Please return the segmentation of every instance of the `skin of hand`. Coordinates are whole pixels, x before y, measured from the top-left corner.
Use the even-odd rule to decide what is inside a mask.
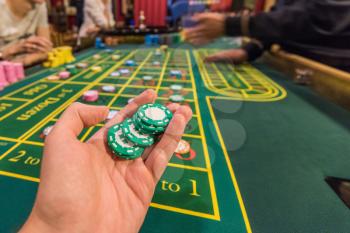
[[[18,56],[14,59],[11,59],[12,62],[16,62],[21,63],[26,67],[31,66],[46,60],[48,56],[47,55],[46,53],[31,53],[29,54],[24,54],[20,56]]]
[[[201,45],[209,43],[219,37],[224,35],[225,31],[225,18],[226,18],[224,14],[216,13],[201,13],[193,16],[192,20],[196,21],[197,25],[193,28],[185,29],[184,32],[185,40],[190,43],[196,45]]]
[[[3,51],[3,55],[5,59],[11,59],[11,57],[24,53],[34,53],[32,54],[42,53],[46,55],[35,56],[31,56],[32,58],[33,59],[28,58],[28,60],[34,60],[30,62],[35,62],[37,56],[40,60],[41,58],[38,57],[48,56],[46,54],[51,50],[53,45],[51,41],[44,37],[34,36],[31,37],[27,39],[23,40],[22,40],[8,47]]]
[[[17,42],[19,43],[15,43],[5,48],[2,52],[3,52],[3,56],[5,60],[7,60],[11,59],[11,57],[16,55],[17,54],[24,52],[23,45],[23,43],[21,42]]]
[[[224,62],[237,64],[245,62],[248,60],[248,56],[247,52],[243,49],[229,49],[231,50],[227,50],[220,52],[214,54],[205,58],[205,62]]]
[[[46,53],[50,52],[52,49],[53,45],[51,41],[44,37],[38,36],[31,36],[23,42],[23,46],[26,52],[31,53],[37,52]]]
[[[92,26],[88,28],[86,32],[88,35],[89,33],[89,36],[93,37],[97,35],[101,30],[101,28],[97,26]]]
[[[76,103],[70,106],[63,114],[45,141],[44,153],[41,170],[41,180],[33,210],[20,232],[138,232],[144,220],[156,186],[178,144],[186,126],[192,115],[190,108],[173,103],[169,108],[174,112],[174,116],[160,141],[145,151],[142,157],[134,160],[125,160],[111,157],[111,153],[106,144],[106,135],[109,127],[121,122],[126,118],[131,117],[141,105],[155,101],[156,95],[153,90],[147,90],[137,97],[122,110],[100,130],[85,143],[79,141],[77,137],[84,127],[92,126],[104,120],[108,114],[108,108],[101,106],[92,106]]]

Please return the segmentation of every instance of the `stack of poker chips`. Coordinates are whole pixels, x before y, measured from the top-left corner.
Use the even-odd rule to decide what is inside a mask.
[[[73,48],[68,46],[61,46],[63,47],[58,47],[53,49],[52,51],[48,53],[48,59],[43,64],[44,67],[49,67],[54,68],[64,64],[70,63],[74,61],[75,61],[75,59],[73,55]]]
[[[140,107],[133,117],[125,120],[121,123],[114,125],[108,130],[107,141],[109,147],[115,156],[129,160],[136,159],[142,155],[146,147],[152,146],[155,142],[159,135],[165,131],[173,116],[172,112],[166,107],[160,104],[147,104]]]
[[[0,90],[4,89],[7,86],[11,84],[21,80],[25,78],[25,76],[23,64],[19,63],[15,63],[6,61],[0,63]]]
[[[169,96],[170,101],[176,103],[181,103],[185,100],[184,96],[183,96],[181,91],[183,90],[183,86],[179,84],[174,84],[170,86],[170,90],[171,90],[173,94]]]

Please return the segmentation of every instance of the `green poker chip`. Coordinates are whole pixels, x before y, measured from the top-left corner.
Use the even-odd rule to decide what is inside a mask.
[[[141,118],[138,118],[137,114],[135,114],[132,119],[137,129],[145,134],[159,134],[164,132],[165,130],[165,128],[163,127],[157,127],[146,124],[139,119]]]
[[[139,131],[132,120],[130,119],[128,119],[124,121],[121,127],[124,135],[125,135],[128,140],[139,146],[144,146],[142,147],[150,146],[154,143],[154,139],[153,135],[147,134],[145,134]]]
[[[122,123],[121,124],[117,124],[111,127],[108,131],[107,139],[108,145],[114,154],[118,157],[120,157],[126,159],[135,159],[141,156],[144,150],[144,148],[137,146],[133,143],[127,140],[127,139],[123,133],[123,132],[121,127]]]
[[[150,104],[146,104],[140,107],[136,113],[139,118],[142,122],[146,122],[148,125],[156,127],[166,127],[169,123],[172,118],[173,115],[171,111],[166,107],[160,104],[154,103]]]

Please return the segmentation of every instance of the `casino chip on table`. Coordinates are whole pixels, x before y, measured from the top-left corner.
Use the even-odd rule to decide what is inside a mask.
[[[94,54],[96,55],[93,55],[93,58],[96,60],[101,58],[102,57],[98,54]]]
[[[96,102],[99,98],[99,92],[96,90],[90,90],[85,92],[84,92],[83,96],[83,100],[86,102]]]
[[[153,64],[155,66],[160,66],[160,62],[158,61],[153,61],[152,65]]]
[[[116,71],[117,72],[112,72],[110,75],[110,76],[115,77],[119,77],[120,76],[120,72]]]
[[[120,71],[120,75],[121,74],[124,76],[126,76],[130,74],[130,70],[128,69],[120,69],[119,73]]]
[[[190,150],[190,144],[186,141],[182,139],[181,139],[175,151],[175,153],[182,154],[187,154]]]
[[[179,70],[172,70],[171,69],[170,74],[171,77],[180,78],[182,77],[182,72]]]
[[[58,75],[60,79],[68,79],[70,77],[71,73],[67,71],[63,71],[58,74]]]
[[[78,68],[79,68],[83,69],[87,67],[89,65],[86,63],[79,63],[75,66]]]
[[[135,61],[131,60],[127,60],[125,63],[126,66],[136,66],[136,65]]]
[[[170,86],[170,89],[174,91],[181,91],[183,88],[183,86],[178,84],[174,84]]]
[[[109,85],[105,85],[101,87],[101,89],[102,91],[107,93],[111,93],[115,92],[116,88],[115,86]]]
[[[172,112],[165,106],[158,104],[147,104],[140,107],[133,117],[125,120],[121,123],[113,126],[108,130],[107,141],[109,147],[115,156],[125,159],[135,159],[141,156],[145,148],[154,144],[156,140],[155,140],[160,134],[164,133],[173,116]]]
[[[96,73],[99,72],[103,71],[102,70],[102,67],[100,66],[94,66],[90,68],[92,69],[91,70]]]
[[[60,79],[61,78],[57,75],[51,75],[47,77],[47,80],[52,81],[56,81]]]
[[[184,101],[185,100],[183,96],[181,95],[171,95],[169,98],[170,101],[176,103],[180,103]]]
[[[52,130],[54,126],[55,125],[51,125],[46,127],[45,128],[40,135],[40,138],[44,139],[49,135]]]

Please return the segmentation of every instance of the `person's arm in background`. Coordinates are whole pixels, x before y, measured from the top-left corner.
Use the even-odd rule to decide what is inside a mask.
[[[300,40],[306,40],[317,39],[324,36],[337,35],[350,31],[350,16],[349,12],[350,8],[350,1],[348,0],[341,1],[327,0],[308,0],[278,9],[276,11],[260,13],[254,16],[231,17],[227,17],[225,21],[225,31],[228,36],[237,36],[241,35],[248,36],[264,41]]]
[[[38,24],[36,32],[36,36],[28,37],[30,38],[18,42],[23,49],[22,53],[24,54],[14,57],[13,61],[22,63],[26,66],[30,66],[43,61],[47,59],[47,55],[51,50],[53,45],[50,38],[50,32],[48,22],[48,15],[47,11],[46,4],[42,4],[40,7]]]
[[[333,36],[336,45],[337,35],[345,35],[350,29],[350,13],[349,15],[350,4],[349,0],[340,1],[326,0],[310,0],[287,6],[272,12],[261,13],[253,16],[249,15],[226,17],[224,15],[213,13],[206,13],[195,16],[194,19],[198,21],[198,26],[194,28],[186,30],[186,39],[191,43],[198,45],[209,42],[223,35],[234,36],[248,36],[264,42],[264,44],[276,43],[286,40],[311,40],[334,35]]]
[[[86,10],[88,15],[92,20],[97,27],[102,29],[107,27],[108,25],[108,21],[105,16],[104,12],[99,10],[98,2],[96,2],[101,0],[86,0],[85,3],[85,10]]]
[[[226,62],[230,63],[239,64],[248,61],[253,61],[260,57],[264,52],[266,50],[270,48],[271,44],[267,43],[263,43],[259,41],[255,40],[251,40],[251,41],[246,44],[245,44],[240,48],[231,49],[227,49],[225,50],[206,57],[205,60],[207,62]]]

